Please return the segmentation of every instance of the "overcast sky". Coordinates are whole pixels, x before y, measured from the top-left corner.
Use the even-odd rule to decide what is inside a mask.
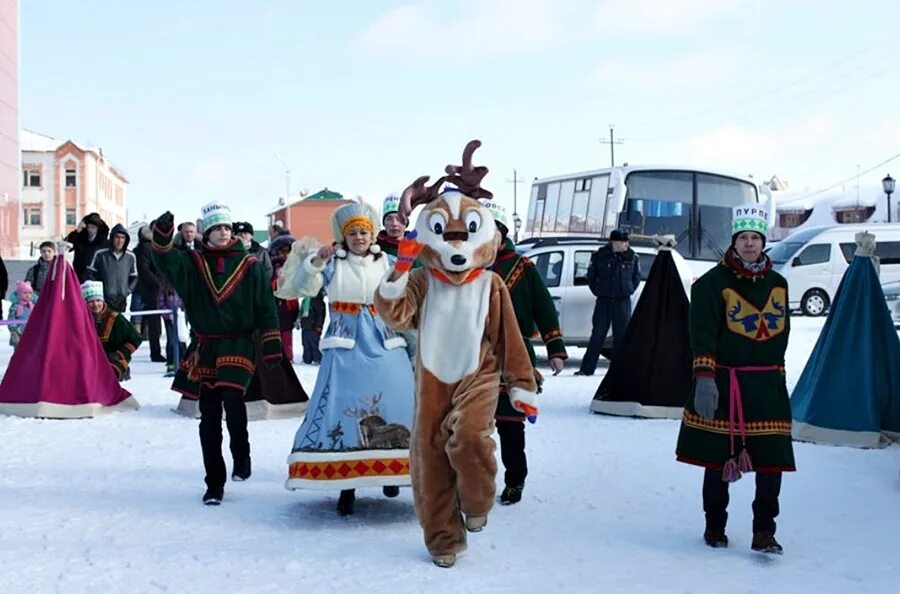
[[[446,162],[457,162],[466,140],[479,137],[484,143],[475,160],[492,169],[484,184],[512,208],[513,168],[526,182],[519,185],[519,211],[525,213],[530,179],[609,165],[608,124],[616,124],[616,162],[679,164],[715,167],[765,180],[775,173],[796,188],[820,189],[872,168],[862,182],[900,173],[900,160],[877,166],[900,152],[897,130],[900,123],[900,3],[895,1],[655,0],[584,0],[258,1],[216,0],[125,2],[114,0],[21,0],[20,118],[22,127],[48,135],[97,145],[129,178],[129,216],[134,221],[171,208],[179,218],[196,218],[201,205],[215,198],[230,204],[238,217],[261,226],[264,213],[285,191],[284,169],[274,154],[279,153],[291,171],[291,193],[328,187],[350,196],[360,195],[380,207],[382,198],[423,174],[439,175]]]

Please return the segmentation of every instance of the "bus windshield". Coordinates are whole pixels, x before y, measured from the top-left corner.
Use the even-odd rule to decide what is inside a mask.
[[[634,171],[626,177],[627,192],[624,207],[618,219],[618,225],[640,235],[674,234],[678,242],[676,250],[688,259],[714,261],[720,259],[730,244],[730,224],[733,206],[757,202],[757,189],[751,183],[723,176],[689,171]]]

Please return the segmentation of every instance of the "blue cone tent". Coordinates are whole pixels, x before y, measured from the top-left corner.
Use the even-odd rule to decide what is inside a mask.
[[[859,247],[840,284],[826,322],[810,358],[791,396],[794,439],[824,444],[860,447],[885,447],[894,439],[900,439],[900,341],[892,323],[875,268],[870,257]],[[857,243],[864,241],[857,235]]]

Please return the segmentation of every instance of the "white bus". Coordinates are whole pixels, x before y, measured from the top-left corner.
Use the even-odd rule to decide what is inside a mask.
[[[759,189],[752,179],[710,170],[680,167],[623,165],[604,169],[536,179],[532,183],[531,195],[523,238],[526,242],[531,238],[567,236],[607,237],[614,228],[624,228],[636,237],[669,234],[675,235],[678,241],[676,249],[687,261],[697,277],[711,268],[723,255],[730,243],[730,223],[733,206],[760,202]],[[770,212],[770,225],[774,224],[774,206],[770,194],[763,199]]]

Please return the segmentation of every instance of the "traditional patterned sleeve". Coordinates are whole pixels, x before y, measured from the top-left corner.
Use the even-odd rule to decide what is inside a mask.
[[[715,377],[715,371],[717,360],[717,341],[721,327],[724,322],[724,305],[721,295],[717,293],[712,277],[707,273],[695,282],[691,289],[690,318],[690,344],[694,356],[693,365],[693,377]]]
[[[120,327],[121,343],[120,349],[126,361],[130,363],[131,356],[137,349],[143,341],[142,335],[136,330],[135,326],[131,323],[123,316],[119,315],[116,321],[116,325]]]
[[[257,327],[260,332],[260,336],[262,352],[262,358],[267,361],[278,361],[282,356],[282,345],[274,294],[272,292],[267,273],[262,263],[258,261],[252,264],[251,279],[255,286],[255,314]]]
[[[502,380],[512,389],[516,389],[531,393],[537,393],[538,386],[530,356],[521,333],[509,292],[503,280],[495,274],[491,278],[492,282],[487,332],[501,365]]]
[[[531,289],[533,310],[532,315],[535,324],[545,345],[550,358],[567,358],[567,353],[556,310],[553,300],[542,278],[532,264],[527,267],[528,282]]]
[[[163,276],[167,278],[177,293],[183,297],[189,293],[189,279],[191,275],[196,275],[195,271],[191,269],[189,252],[175,249],[173,241],[174,228],[165,233],[160,232],[154,223],[152,227],[153,236],[151,244],[152,260]]]

